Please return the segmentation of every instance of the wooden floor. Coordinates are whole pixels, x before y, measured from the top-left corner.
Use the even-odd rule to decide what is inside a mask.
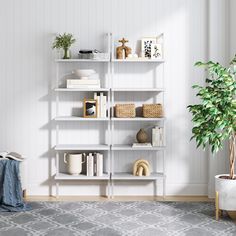
[[[214,199],[210,199],[206,196],[166,196],[164,200],[163,197],[142,196],[117,196],[112,199],[108,199],[107,197],[93,196],[60,196],[58,199],[52,196],[29,196],[25,197],[26,202],[27,201],[154,201],[152,200],[161,201],[174,201],[191,202],[195,201],[200,202],[198,201],[205,202],[209,202],[214,201]]]

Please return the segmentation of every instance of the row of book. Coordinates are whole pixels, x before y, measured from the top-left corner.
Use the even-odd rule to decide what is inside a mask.
[[[99,93],[95,92],[94,94],[94,98],[97,102],[97,118],[106,118],[107,116],[107,96],[102,93],[103,92]]]
[[[89,176],[103,176],[103,154],[99,153],[93,153],[95,154],[89,153],[86,158],[86,175]]]

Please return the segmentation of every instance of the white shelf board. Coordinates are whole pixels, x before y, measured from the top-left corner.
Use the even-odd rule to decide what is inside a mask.
[[[99,60],[93,59],[55,59],[55,62],[62,63],[62,62],[66,63],[81,62],[110,62],[110,59],[97,59]]]
[[[135,176],[131,173],[126,173],[122,172],[120,173],[114,173],[111,177],[111,179],[116,180],[155,180],[159,178],[164,178],[164,174],[162,173],[151,173],[150,176]]]
[[[99,121],[109,121],[109,118],[86,118],[82,117],[70,116],[61,116],[59,117],[55,117],[55,119],[53,120],[58,121],[96,121],[94,122]]]
[[[116,62],[127,63],[125,62],[130,63],[134,62],[137,63],[135,62],[142,63],[163,63],[166,61],[163,59],[112,59],[112,62]]]
[[[58,173],[60,174],[56,174],[54,178],[56,180],[109,180],[109,175],[106,173],[103,174],[103,176],[87,176],[82,174],[78,175],[72,175],[64,173]]]
[[[91,88],[83,89],[85,88],[78,89],[80,88],[76,89],[62,88],[55,88],[54,90],[58,92],[80,92],[78,91],[84,92],[82,91],[86,92],[93,91],[99,91],[97,92],[102,91],[100,92],[105,91],[103,92],[108,91],[109,91],[109,88]]]
[[[113,88],[112,91],[117,92],[162,92],[165,90],[162,88]]]
[[[116,151],[121,150],[121,151],[123,150],[138,151],[160,151],[165,149],[165,147],[164,146],[160,147],[143,147],[133,148],[131,143],[131,145],[121,145],[115,144],[117,145],[112,145],[111,149],[114,150],[118,150]]]
[[[146,118],[142,117],[128,118],[120,118],[112,117],[111,120],[114,121],[161,121],[165,120],[164,116],[163,118]]]
[[[85,150],[90,151],[95,150],[93,151],[100,150],[109,150],[109,146],[104,144],[93,144],[95,145],[91,144],[59,144],[55,146],[54,149],[58,151],[68,151],[66,150],[74,151],[78,151]]]

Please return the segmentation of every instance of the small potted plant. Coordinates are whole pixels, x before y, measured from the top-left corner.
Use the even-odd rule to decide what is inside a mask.
[[[63,35],[60,34],[57,36],[56,37],[53,44],[53,49],[62,49],[64,50],[64,54],[63,59],[70,59],[70,53],[69,49],[73,43],[75,43],[76,40],[74,39],[72,34],[68,33],[64,33]]]
[[[210,61],[206,63],[198,62],[194,65],[203,67],[208,70],[209,78],[205,78],[205,86],[194,85],[193,88],[198,90],[197,96],[201,102],[195,105],[189,105],[188,108],[192,115],[193,127],[192,131],[193,135],[191,139],[195,139],[198,147],[202,146],[204,149],[209,144],[212,154],[223,148],[224,142],[226,139],[229,144],[229,166],[230,174],[222,174],[215,176],[216,206],[216,218],[218,219],[221,210],[226,210],[229,212],[236,211],[236,179],[235,170],[236,148],[236,82],[235,78],[236,74],[236,54],[234,58],[230,63],[229,69],[217,63]]]

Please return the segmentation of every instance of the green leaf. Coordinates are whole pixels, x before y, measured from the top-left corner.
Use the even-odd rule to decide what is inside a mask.
[[[200,103],[198,104],[192,104],[187,107],[192,116],[192,121],[194,126],[192,130],[193,135],[190,140],[195,139],[198,147],[205,148],[208,143],[211,147],[211,151],[214,153],[218,152],[223,146],[224,140],[228,139],[236,133],[236,82],[235,78],[236,72],[236,66],[232,66],[228,68],[224,67],[217,62],[217,63],[210,61],[205,63],[200,61],[195,63],[195,66],[204,66],[208,70],[210,77],[205,79],[205,87],[196,84],[191,87],[197,90],[196,96],[199,97]],[[232,65],[236,65],[236,56],[231,62]]]

